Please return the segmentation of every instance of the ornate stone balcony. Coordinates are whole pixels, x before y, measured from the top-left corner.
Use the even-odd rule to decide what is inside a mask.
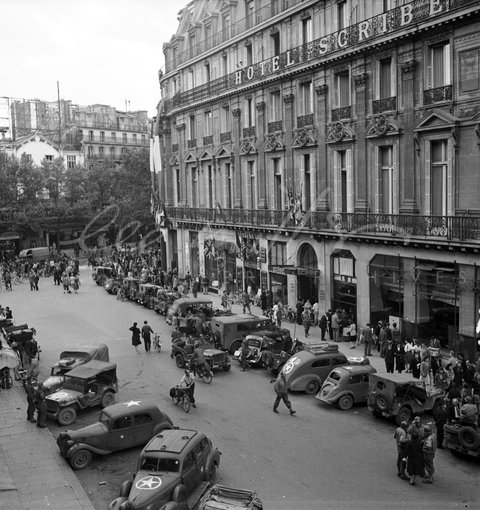
[[[212,145],[213,143],[213,135],[208,135],[203,137],[203,146]]]
[[[331,118],[332,122],[341,121],[339,120],[346,119],[350,119],[351,117],[351,106],[346,106],[348,107],[344,107],[331,110]]]
[[[191,139],[187,140],[187,146],[189,149],[194,148],[196,148],[197,144],[197,142],[196,137],[195,139]]]
[[[226,132],[220,133],[220,143],[223,143],[231,141],[232,136],[231,135],[231,131]]]
[[[255,126],[249,126],[251,127],[247,127],[243,128],[243,138],[254,137],[256,136],[256,130]]]
[[[280,120],[278,121],[269,122],[268,124],[268,133],[272,133],[283,130],[283,121]]]
[[[379,99],[372,102],[372,113],[377,114],[382,113],[388,111],[393,111],[397,109],[397,100],[396,95],[392,97]]]
[[[306,115],[297,117],[297,128],[301,128],[307,126],[312,126],[313,124],[313,114],[310,114]]]

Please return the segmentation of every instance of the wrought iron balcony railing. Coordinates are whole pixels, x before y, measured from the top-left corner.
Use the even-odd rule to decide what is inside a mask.
[[[213,135],[208,135],[203,137],[203,146],[212,145],[213,143]]]
[[[428,216],[404,214],[396,215],[365,213],[334,213],[322,211],[314,211],[294,214],[289,210],[278,210],[260,209],[256,210],[240,209],[219,209],[180,207],[166,207],[167,218],[181,222],[193,222],[213,226],[237,226],[254,227],[294,231],[307,230],[311,233],[328,233],[337,232],[343,234],[347,233],[353,236],[389,236],[406,242],[410,239],[431,239],[440,242],[444,241],[471,242],[480,243],[480,216]]]
[[[196,146],[197,141],[195,137],[194,139],[191,139],[187,140],[187,146],[190,150],[190,148],[195,148]]]
[[[268,125],[268,134],[283,130],[283,122],[282,120],[278,120],[278,121],[269,122]]]
[[[379,99],[372,102],[372,113],[375,114],[382,113],[388,111],[393,111],[397,109],[397,105],[396,96],[391,97]]]
[[[251,127],[247,127],[243,128],[243,138],[252,137],[256,135],[256,130],[255,126],[249,126]]]
[[[232,136],[231,135],[231,131],[226,132],[220,133],[220,142],[222,143],[226,142],[231,141]]]
[[[297,117],[297,128],[302,128],[306,126],[310,126],[313,125],[313,114],[308,114],[306,115]]]
[[[351,106],[348,106],[340,108],[334,109],[331,110],[331,114],[332,122],[335,122],[344,119],[350,119],[351,117]]]
[[[447,102],[452,100],[452,85],[447,85],[445,86],[439,87],[431,89],[424,90],[423,95],[423,105],[430,105],[436,103],[443,102]]]

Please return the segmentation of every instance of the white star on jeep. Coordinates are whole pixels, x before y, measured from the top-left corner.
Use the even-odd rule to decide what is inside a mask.
[[[141,401],[131,401],[127,403],[125,403],[126,407],[139,406]]]

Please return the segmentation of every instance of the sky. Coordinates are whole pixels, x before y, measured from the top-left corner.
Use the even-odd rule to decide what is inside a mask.
[[[147,110],[150,116],[154,116],[156,106],[160,98],[158,72],[164,64],[162,45],[169,40],[178,27],[177,14],[186,4],[186,0],[0,0],[0,32],[2,36],[2,48],[0,59],[0,97],[11,97],[17,99],[30,99],[37,98],[49,101],[57,100],[57,80],[59,84],[61,98],[80,105],[105,104],[121,110]]]

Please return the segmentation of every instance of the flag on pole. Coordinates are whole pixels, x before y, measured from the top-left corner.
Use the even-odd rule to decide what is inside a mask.
[[[216,210],[218,214],[220,219],[224,221],[225,219],[224,215],[223,210],[219,202],[217,200],[216,205]]]
[[[242,241],[237,231],[236,233],[236,243],[240,253],[240,255],[243,260],[244,256],[244,250],[243,239]]]

